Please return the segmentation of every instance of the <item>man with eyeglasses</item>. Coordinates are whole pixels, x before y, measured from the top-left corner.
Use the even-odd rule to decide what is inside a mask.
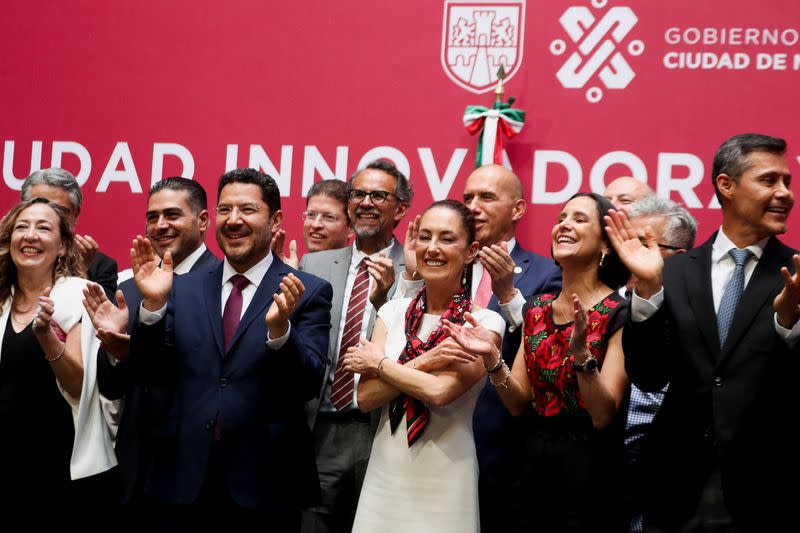
[[[301,216],[303,223],[303,237],[306,248],[309,253],[346,247],[352,233],[348,210],[349,199],[347,183],[336,179],[318,181],[309,189],[306,201],[306,210],[302,212]],[[289,256],[284,256],[283,251],[286,232],[280,228],[273,237],[272,249],[283,261],[295,268],[299,268],[299,261],[296,242],[293,238],[289,243]]]
[[[638,200],[627,207],[631,225],[646,245],[645,232],[649,225],[662,257],[666,258],[684,253],[693,248],[697,229],[697,221],[684,207],[668,199],[651,195]],[[630,498],[632,514],[629,533],[641,533],[644,529],[638,501],[638,493],[650,483],[659,481],[642,479],[641,474],[638,469],[638,452],[640,444],[646,433],[662,402],[670,384],[666,384],[660,391],[646,392],[631,384],[631,388],[624,436],[631,473],[627,484]]]
[[[325,366],[332,294],[330,283],[288,267],[270,251],[269,242],[283,221],[279,189],[272,177],[252,168],[228,171],[219,179],[215,224],[217,241],[225,256],[220,265],[174,277],[171,253],[166,252],[162,265],[148,238],[134,238],[131,255],[135,282],[143,297],[131,339],[130,361],[139,384],[161,386],[171,392],[162,422],[154,433],[153,455],[145,478],[144,495],[164,504],[157,529],[187,531],[227,529],[234,531],[298,531],[302,508],[314,500],[319,488],[310,433],[303,411],[305,403],[318,393]]]
[[[377,311],[393,295],[396,275],[404,270],[403,248],[394,235],[394,229],[404,216],[412,200],[413,192],[407,178],[389,161],[377,160],[356,172],[349,180],[349,218],[356,237],[353,246],[303,255],[300,269],[327,280],[334,286],[328,364],[320,396],[307,404],[308,421],[313,430],[321,487],[321,504],[304,513],[302,532],[310,533],[350,532],[369,457],[378,418],[359,412],[356,401],[359,376],[337,370],[340,356],[361,337],[370,338]]]

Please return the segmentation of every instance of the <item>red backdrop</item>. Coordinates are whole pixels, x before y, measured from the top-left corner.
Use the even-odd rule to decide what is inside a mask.
[[[90,234],[125,268],[129,239],[143,229],[146,192],[154,178],[181,173],[202,182],[215,202],[217,178],[229,167],[259,165],[279,179],[289,233],[299,238],[304,194],[313,181],[334,176],[344,179],[365,159],[384,154],[408,169],[416,195],[411,212],[416,214],[434,199],[460,196],[465,178],[474,166],[476,139],[467,134],[460,121],[467,104],[492,105],[491,93],[476,94],[468,87],[482,84],[480,71],[468,80],[464,68],[488,59],[493,69],[499,56],[512,73],[506,90],[528,114],[523,133],[506,143],[509,162],[521,177],[530,205],[519,232],[522,244],[547,255],[549,232],[561,203],[575,190],[599,190],[613,178],[634,173],[663,194],[688,205],[701,222],[700,237],[705,239],[720,223],[719,209],[712,206],[711,159],[717,145],[733,134],[754,130],[787,138],[791,171],[798,174],[797,84],[800,73],[800,12],[796,0],[763,0],[755,10],[751,0],[673,0],[668,3],[645,0],[597,0],[490,2],[412,0],[380,2],[362,0],[273,2],[238,1],[44,2],[34,0],[5,7],[0,24],[0,142],[3,146],[0,209],[4,212],[17,198],[20,181],[33,169],[59,164],[80,176],[86,199],[78,231]],[[785,242],[800,247],[794,214]]]

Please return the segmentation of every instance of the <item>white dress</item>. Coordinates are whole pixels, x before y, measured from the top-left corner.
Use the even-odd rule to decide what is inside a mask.
[[[357,533],[423,533],[466,533],[479,531],[478,492],[478,468],[472,426],[474,406],[486,380],[480,379],[476,384],[447,406],[438,408],[429,406],[430,414],[429,424],[415,444],[408,448],[405,415],[392,435],[388,415],[388,405],[383,407],[380,422],[375,436],[352,532]],[[405,344],[405,312],[412,299],[405,298],[391,301],[381,307],[378,315],[387,327],[385,355],[396,362]],[[504,318],[490,310],[480,310],[475,313],[476,319],[486,328],[502,336],[505,328]],[[423,340],[427,339],[441,317],[425,314],[416,336]]]

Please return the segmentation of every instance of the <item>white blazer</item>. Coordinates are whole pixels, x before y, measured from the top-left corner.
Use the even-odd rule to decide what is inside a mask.
[[[82,322],[81,339],[81,346],[84,368],[84,376],[80,398],[73,398],[56,382],[62,395],[71,406],[75,433],[70,465],[71,479],[79,479],[100,473],[116,466],[117,462],[113,447],[112,438],[102,410],[101,399],[96,380],[97,368],[97,354],[100,344],[91,321],[82,304],[83,295],[82,291],[86,284],[86,280],[75,277],[57,279],[50,295],[55,305],[53,318],[65,332],[69,332],[77,323]],[[0,345],[1,347],[11,308],[10,297],[3,305],[0,314]]]

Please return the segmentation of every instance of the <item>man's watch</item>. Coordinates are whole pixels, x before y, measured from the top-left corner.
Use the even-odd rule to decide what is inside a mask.
[[[597,360],[594,356],[590,354],[587,358],[582,364],[578,364],[574,361],[574,357],[572,358],[571,363],[571,367],[574,372],[581,373],[592,373],[598,368],[598,364]]]

